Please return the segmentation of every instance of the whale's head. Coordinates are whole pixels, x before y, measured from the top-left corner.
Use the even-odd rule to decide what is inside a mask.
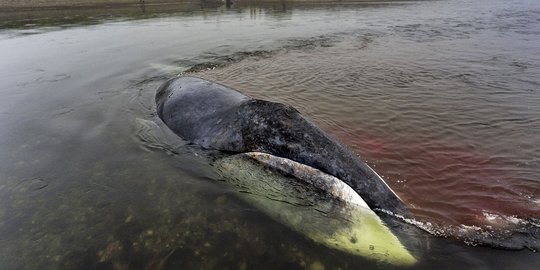
[[[177,77],[163,84],[156,94],[157,114],[172,131],[184,139],[204,148],[238,154],[217,160],[214,164],[228,186],[240,191],[238,195],[271,217],[319,243],[350,253],[397,265],[412,265],[416,260],[392,232],[368,206],[389,208],[398,211],[402,204],[400,200],[380,178],[352,152],[328,136],[314,124],[307,120],[294,108],[285,104],[255,99],[220,84],[193,77]]]

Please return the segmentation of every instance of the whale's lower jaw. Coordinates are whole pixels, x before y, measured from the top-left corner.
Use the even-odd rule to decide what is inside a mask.
[[[345,183],[338,179],[306,165],[284,158],[262,153],[251,152],[235,155],[217,160],[214,165],[225,182],[231,187],[236,190],[241,198],[277,221],[304,235],[310,239],[325,246],[374,260],[394,265],[412,265],[417,261],[382,221],[365,203],[361,197]]]

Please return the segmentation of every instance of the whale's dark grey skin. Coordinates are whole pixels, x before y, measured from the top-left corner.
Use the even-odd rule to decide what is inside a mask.
[[[251,98],[237,91],[219,84],[194,77],[180,77],[168,81],[160,87],[156,96],[157,110],[159,116],[171,130],[181,137],[205,148],[237,153],[250,152],[262,152],[289,159],[313,167],[340,179],[352,187],[373,210],[382,209],[403,215],[407,213],[406,207],[397,196],[375,172],[348,149],[327,135],[315,125],[306,119],[295,109],[288,105]]]

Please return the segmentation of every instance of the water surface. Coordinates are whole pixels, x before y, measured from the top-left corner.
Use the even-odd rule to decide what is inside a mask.
[[[154,95],[158,86],[169,78],[185,72],[230,85],[254,97],[290,104],[354,151],[377,170],[411,208],[418,219],[407,221],[420,227],[416,253],[423,255],[418,268],[454,269],[456,265],[478,269],[534,269],[540,262],[539,254],[528,251],[506,251],[489,246],[535,247],[540,207],[540,138],[539,51],[540,37],[540,6],[534,1],[482,1],[458,0],[374,4],[290,5],[286,4],[227,7],[194,7],[147,14],[141,11],[82,14],[76,22],[62,15],[34,13],[34,24],[16,16],[3,19],[4,28],[0,33],[0,126],[0,263],[3,269],[112,268],[187,269],[318,268],[335,269],[386,268],[316,244],[274,221],[241,200],[219,181],[202,150],[172,135],[155,115]],[[451,237],[438,239],[425,231]]]

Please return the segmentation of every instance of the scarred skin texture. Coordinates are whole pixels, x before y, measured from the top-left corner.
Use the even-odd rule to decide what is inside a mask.
[[[262,152],[289,159],[313,167],[340,179],[353,188],[373,210],[383,209],[402,215],[409,214],[405,206],[397,196],[371,168],[364,163],[351,151],[327,135],[315,125],[306,119],[294,108],[284,104],[254,99],[232,89],[216,83],[193,77],[180,77],[168,81],[160,87],[156,96],[157,110],[159,116],[171,130],[184,139],[199,145],[204,148],[236,153],[253,152]]]

